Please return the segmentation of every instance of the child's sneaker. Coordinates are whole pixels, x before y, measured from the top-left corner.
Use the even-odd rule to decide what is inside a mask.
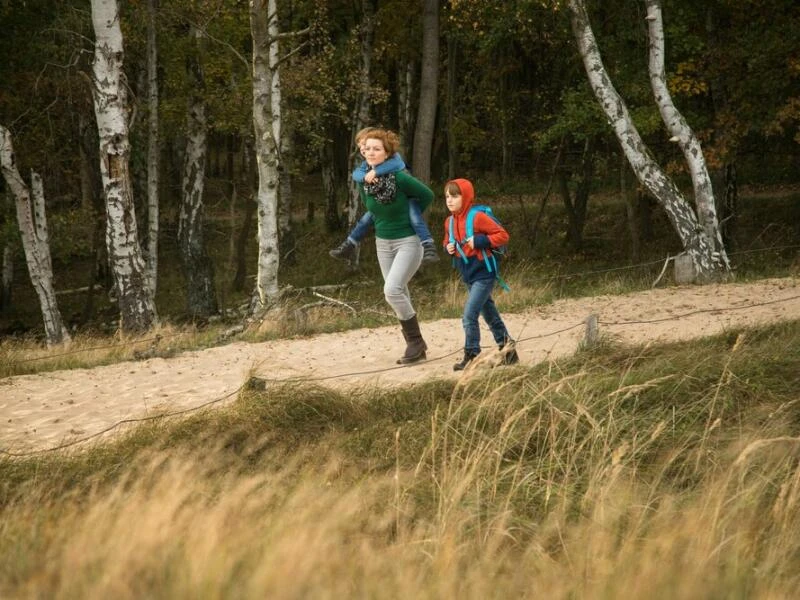
[[[502,356],[501,363],[503,365],[511,365],[519,363],[519,357],[515,347],[515,343],[512,341],[510,341],[506,344],[500,344],[499,347]]]
[[[329,251],[329,255],[335,259],[352,261],[355,257],[357,246],[349,239],[347,239],[336,248]]]
[[[453,369],[455,371],[460,371],[465,369],[478,355],[478,354],[470,352],[465,350],[463,358],[460,362],[454,364]]]
[[[423,254],[422,263],[434,263],[440,260],[439,256],[432,241],[427,243],[423,243]]]

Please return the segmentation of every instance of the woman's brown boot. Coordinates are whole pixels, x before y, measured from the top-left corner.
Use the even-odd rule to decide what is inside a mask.
[[[418,321],[416,316],[406,320],[400,320],[401,325],[404,338],[406,342],[406,347],[404,355],[396,361],[399,364],[406,364],[415,362],[426,358],[426,354],[427,346],[421,334]]]

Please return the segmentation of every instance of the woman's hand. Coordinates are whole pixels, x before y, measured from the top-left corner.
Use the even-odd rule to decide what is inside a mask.
[[[456,252],[455,244],[453,243],[448,243],[446,247],[447,252],[453,256]]]
[[[373,181],[377,176],[377,175],[374,169],[370,169],[365,175],[364,180],[367,183],[372,183]]]

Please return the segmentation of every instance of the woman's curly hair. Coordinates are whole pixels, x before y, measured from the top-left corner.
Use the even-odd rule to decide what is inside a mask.
[[[396,133],[390,130],[379,128],[372,128],[360,135],[362,140],[371,139],[377,139],[381,140],[387,153],[387,158],[392,156],[400,149],[400,138]]]

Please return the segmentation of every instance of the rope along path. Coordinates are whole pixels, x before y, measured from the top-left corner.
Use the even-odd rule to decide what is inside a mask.
[[[63,449],[78,445],[99,437],[125,425],[167,418],[194,412],[236,397],[243,389],[242,380],[248,381],[249,377],[242,377],[234,390],[216,394],[213,398],[184,408],[165,410],[144,417],[120,418],[90,434],[41,449],[15,452],[8,449],[8,443],[2,443],[7,448],[0,448],[0,453],[12,457],[24,457]],[[722,318],[723,315],[755,310],[760,307],[789,309],[800,300],[800,294],[784,295],[793,290],[789,285],[782,298],[729,306],[715,306],[708,308],[688,310],[662,317],[637,319],[602,319],[603,309],[599,310],[599,323],[606,327],[654,326],[683,320],[702,315],[714,314]],[[295,376],[275,377],[271,376],[261,377],[262,373],[272,374],[276,372],[266,365],[258,378],[270,384],[305,383],[322,382],[340,379],[375,381],[380,375],[395,373],[395,379],[410,377],[421,365],[396,366],[388,361],[382,361],[384,365],[389,364],[393,366],[370,369],[348,369],[338,373],[306,374]],[[524,335],[532,320],[530,316],[512,330],[525,353],[529,353],[527,343],[551,341],[555,345],[564,334],[573,335],[585,326],[585,318],[590,312],[585,310],[584,317],[556,329],[540,334]],[[435,366],[438,362],[439,372],[448,372],[450,365],[447,359],[462,352],[455,342],[449,346],[458,349],[431,357],[422,365]],[[454,330],[455,339],[460,338],[460,327],[455,319],[449,328]],[[160,400],[169,404],[177,394],[165,392]],[[367,364],[359,355],[353,358],[351,366]],[[800,311],[793,310],[783,318],[797,318]],[[392,347],[397,345],[395,335],[391,339]],[[614,302],[615,298],[606,298],[606,302]],[[374,345],[367,339],[367,346]],[[679,289],[675,294],[682,294]],[[434,344],[440,347],[444,344]]]

